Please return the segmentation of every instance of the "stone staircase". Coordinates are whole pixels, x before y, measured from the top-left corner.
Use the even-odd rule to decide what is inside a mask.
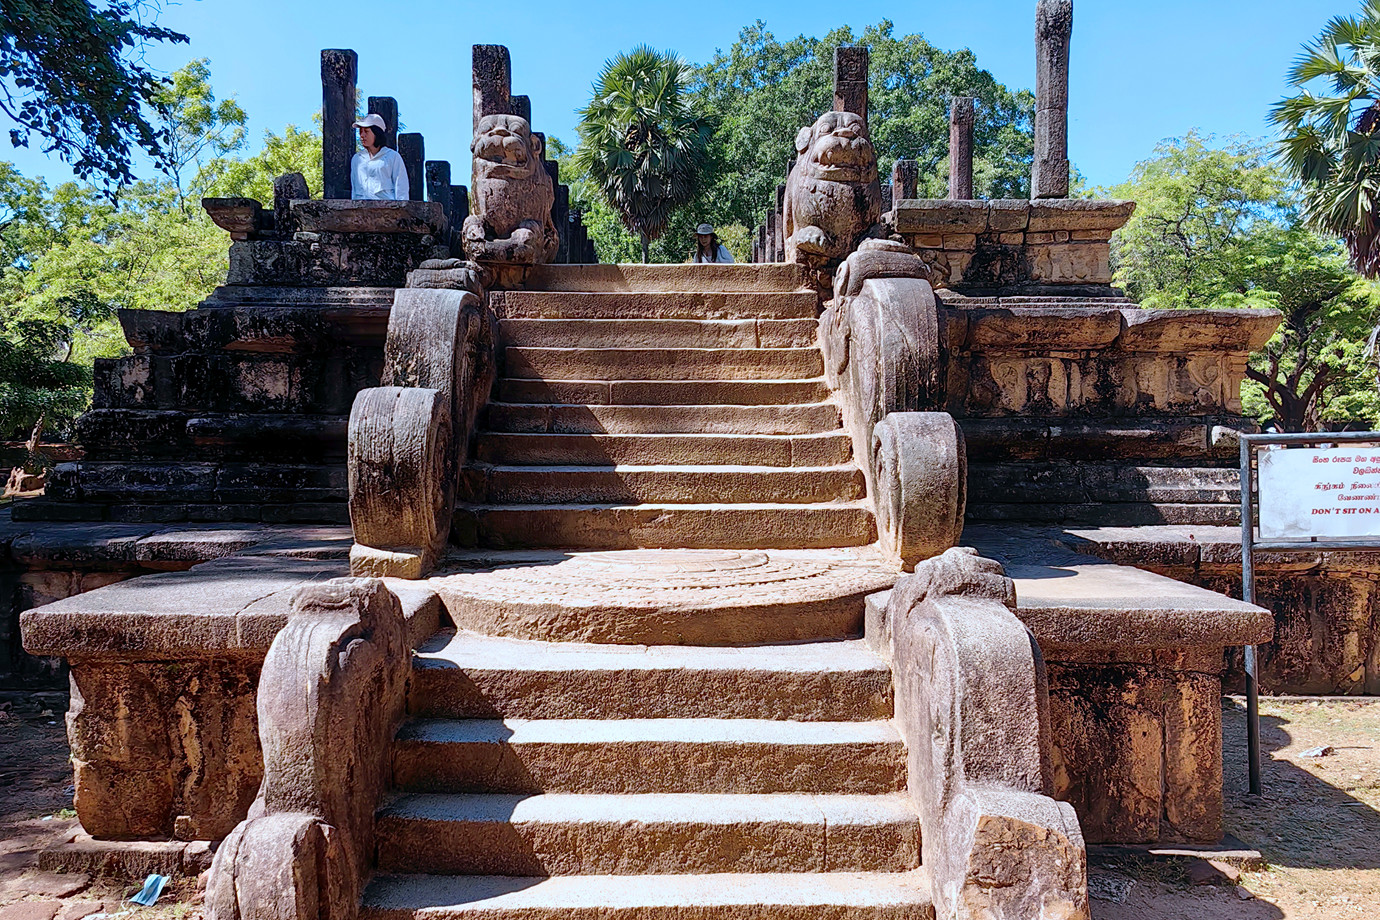
[[[676,277],[673,266],[659,266],[644,283],[672,290],[521,291],[494,295],[504,348],[503,369],[478,440],[453,530],[454,542],[466,547],[669,548],[815,548],[868,545],[877,537],[838,408],[830,401],[816,339],[816,298],[786,266],[740,266],[712,290],[687,292],[682,286],[702,279]],[[599,287],[598,272],[567,267],[564,273]]]
[[[872,546],[876,529],[815,347],[816,299],[791,266],[743,266],[694,274],[709,290],[686,292],[676,267],[622,268],[553,268],[544,290],[497,295],[506,362],[479,439],[454,537],[462,548],[430,582],[458,628],[441,632],[415,655],[406,722],[393,742],[393,790],[377,815],[377,875],[363,898],[365,920],[744,918],[922,918],[934,916],[920,854],[920,825],[906,791],[906,751],[894,726],[891,671],[861,640],[864,598],[893,584],[896,574]]]

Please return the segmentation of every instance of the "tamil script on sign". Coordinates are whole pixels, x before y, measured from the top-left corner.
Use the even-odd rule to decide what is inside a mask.
[[[1258,454],[1259,527],[1261,540],[1323,538],[1380,538],[1380,447],[1337,447],[1314,449],[1263,448]]]

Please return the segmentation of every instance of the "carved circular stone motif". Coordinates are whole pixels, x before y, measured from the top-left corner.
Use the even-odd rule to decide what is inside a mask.
[[[543,640],[647,644],[737,645],[854,636],[861,632],[864,597],[893,585],[898,572],[872,548],[858,549],[738,551],[726,550],[642,550],[576,553],[495,553],[459,558],[448,572],[429,579],[459,627],[485,633]]]

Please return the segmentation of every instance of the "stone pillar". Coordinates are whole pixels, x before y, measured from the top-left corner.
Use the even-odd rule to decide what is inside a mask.
[[[450,211],[455,229],[459,230],[461,225],[470,212],[468,189],[466,185],[450,185]]]
[[[884,215],[894,209],[893,182],[889,180],[881,183],[880,187],[881,195],[881,210]]]
[[[302,173],[291,173],[276,177],[273,184],[274,196],[274,229],[280,233],[287,234],[295,231],[290,205],[292,200],[310,199],[310,192]]]
[[[774,209],[767,212],[765,226],[765,241],[767,249],[771,256],[772,261],[777,261],[776,242],[780,229],[777,214]]]
[[[384,120],[386,127],[382,145],[397,150],[397,131],[399,124],[399,112],[395,97],[372,97],[367,98],[367,111],[371,114],[378,114]]]
[[[757,227],[757,242],[759,250],[763,253],[766,260],[770,261],[771,256],[768,250],[766,227],[765,223]]]
[[[552,216],[558,230],[559,246],[554,262],[562,264],[570,261],[569,189],[565,184],[556,184]]]
[[[776,218],[776,232],[771,244],[772,254],[772,261],[785,261],[784,206],[786,188],[784,184],[777,184],[774,201]]]
[[[869,53],[867,47],[853,46],[840,46],[835,49],[834,62],[834,110],[851,112],[860,115],[866,122],[868,117],[868,85]]]
[[[918,191],[919,165],[918,161],[901,159],[896,161],[893,167],[891,179],[893,206],[896,202],[915,199],[919,198]]]
[[[345,49],[326,49],[321,52],[323,139],[323,199],[351,199],[350,163],[357,146],[354,124],[355,118],[357,67],[357,56],[354,51]]]
[[[757,239],[754,237],[751,242],[751,261],[754,263],[758,263],[763,261],[760,257]]]
[[[949,198],[955,200],[973,200],[973,138],[975,115],[975,98],[955,96],[951,100],[950,119]]]
[[[473,86],[473,123],[472,130],[476,129],[481,116],[492,114],[511,114],[511,68],[509,50],[503,45],[474,45],[472,50]]]
[[[524,118],[531,124],[531,103],[529,95],[517,95],[510,98],[510,110],[511,114]]]
[[[449,161],[427,161],[425,165],[425,175],[426,197],[428,201],[441,203],[448,220],[451,220],[451,169]]]
[[[1073,0],[1038,0],[1036,29],[1036,89],[1035,142],[1031,194],[1031,199],[1067,198],[1069,190],[1068,127],[1069,57],[1073,20]]]
[[[397,136],[398,150],[405,164],[409,182],[410,200],[421,201],[425,199],[425,152],[423,135],[419,133],[408,133]]]

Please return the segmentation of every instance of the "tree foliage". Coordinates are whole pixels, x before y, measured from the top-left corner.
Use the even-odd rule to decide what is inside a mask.
[[[9,131],[12,146],[27,146],[33,141],[70,164],[78,177],[117,186],[133,182],[132,157],[139,149],[163,163],[167,136],[146,111],[164,88],[163,81],[142,62],[142,49],[153,42],[188,42],[187,36],[152,24],[160,5],[153,0],[0,0],[0,112],[15,126]]]
[[[1380,29],[1380,0],[1364,0],[1359,16],[1333,18],[1316,39],[1304,45],[1302,53],[1288,73],[1288,80],[1299,92],[1275,105],[1270,118],[1281,129],[1280,154],[1304,188],[1304,213],[1310,225],[1321,232],[1343,238],[1358,271],[1371,278],[1380,277],[1380,224],[1376,220],[1380,201]]]
[[[1295,191],[1260,145],[1238,141],[1215,147],[1208,138],[1194,134],[1160,144],[1152,157],[1136,166],[1130,180],[1109,193],[1140,202],[1133,218],[1112,240],[1117,283],[1148,307],[1253,307],[1278,309],[1284,315],[1281,327],[1265,348],[1251,359],[1243,400],[1247,414],[1287,431],[1319,430],[1327,424],[1380,418],[1374,364],[1366,344],[1380,316],[1380,290],[1350,268],[1343,246],[1334,238],[1319,235],[1303,223]]]
[[[575,156],[577,168],[584,172],[626,227],[640,237],[644,262],[648,257],[649,242],[662,236],[674,211],[689,202],[699,189],[707,162],[707,151],[712,129],[710,121],[694,114],[686,93],[691,69],[673,53],[661,53],[643,45],[609,60],[595,83],[593,99],[580,113],[580,145]]]

